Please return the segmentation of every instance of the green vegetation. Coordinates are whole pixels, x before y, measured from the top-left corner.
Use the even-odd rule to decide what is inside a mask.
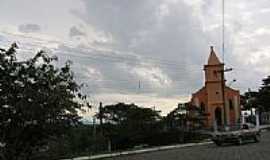
[[[95,124],[82,124],[78,115],[78,111],[83,111],[84,106],[90,107],[85,96],[80,93],[80,85],[76,83],[73,77],[73,73],[70,67],[71,63],[67,62],[63,67],[58,68],[54,65],[58,58],[48,56],[42,51],[38,52],[34,57],[20,62],[17,58],[17,45],[13,44],[8,50],[0,49],[0,160],[13,160],[56,159],[72,157],[83,155],[91,155],[111,151],[115,151],[171,144],[199,141],[208,137],[200,134],[197,130],[203,127],[204,110],[202,109],[190,106],[186,108],[189,104],[181,105],[168,114],[166,117],[162,117],[158,111],[145,107],[140,107],[134,104],[119,103],[105,106],[100,108],[100,112],[95,115],[95,118],[99,119],[99,123]],[[246,109],[256,108],[260,113],[270,111],[270,76],[262,80],[263,84],[258,92],[247,92],[242,97],[241,102]],[[186,112],[192,111],[197,114],[188,117]],[[191,121],[194,126],[187,127],[187,121]]]
[[[245,93],[244,94],[241,98],[241,102],[243,105],[245,110],[250,110],[253,108],[255,108],[258,112],[260,115],[260,119],[263,112],[269,112],[270,110],[270,75],[262,80],[262,85],[258,91],[249,91]],[[255,113],[251,112],[253,114],[249,117],[249,121],[254,122],[255,124],[255,119],[254,114]]]
[[[81,109],[84,104],[85,96],[82,96],[79,91],[80,86],[73,80],[73,74],[70,69],[70,62],[68,62],[61,68],[56,68],[52,63],[58,59],[55,57],[50,57],[42,51],[38,52],[34,57],[24,61],[18,61],[16,50],[18,47],[15,43],[7,50],[1,49],[0,54],[0,115],[0,140],[1,144],[0,153],[0,159],[7,160],[18,160],[41,159],[40,156],[49,150],[49,144],[62,137],[66,131],[71,127],[78,125],[80,118],[77,113]],[[82,103],[77,102],[80,98]]]
[[[67,62],[63,67],[59,68],[55,66],[57,58],[48,56],[42,51],[38,52],[34,57],[27,60],[19,61],[17,58],[17,51],[18,46],[14,43],[8,50],[0,49],[0,129],[0,159],[10,160],[56,159],[84,155],[88,155],[111,151],[115,151],[138,148],[148,146],[165,145],[175,143],[182,143],[195,138],[188,136],[182,128],[185,124],[185,116],[177,113],[179,109],[175,110],[166,117],[160,116],[159,112],[149,108],[139,107],[134,104],[127,104],[121,103],[105,106],[95,117],[100,119],[100,123],[95,125],[88,125],[80,123],[79,111],[83,111],[84,106],[90,107],[86,101],[86,97],[80,93],[80,86],[75,81],[70,66],[71,62]]]

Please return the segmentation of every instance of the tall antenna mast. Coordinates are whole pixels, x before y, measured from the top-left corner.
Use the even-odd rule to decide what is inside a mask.
[[[224,65],[225,63],[225,16],[224,18],[225,12],[225,0],[222,0],[222,57]]]

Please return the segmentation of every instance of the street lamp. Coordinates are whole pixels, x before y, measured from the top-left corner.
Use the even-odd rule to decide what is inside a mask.
[[[237,81],[238,80],[234,79],[232,81],[228,83],[228,87],[230,87],[233,83]]]

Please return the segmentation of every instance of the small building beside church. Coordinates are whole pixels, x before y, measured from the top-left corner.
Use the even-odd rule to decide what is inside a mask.
[[[213,127],[215,121],[218,126],[227,125],[234,125],[240,122],[240,111],[241,113],[240,104],[240,94],[238,90],[233,89],[226,85],[226,81],[224,77],[224,63],[221,63],[214,50],[211,46],[210,54],[208,60],[208,64],[204,65],[205,79],[204,86],[196,92],[192,94],[192,97],[190,103],[190,107],[196,107],[202,112],[205,117],[203,123],[205,127],[209,128]],[[224,92],[224,97],[223,95]]]

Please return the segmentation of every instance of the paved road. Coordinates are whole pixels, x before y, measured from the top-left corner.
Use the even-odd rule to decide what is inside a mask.
[[[202,146],[184,148],[169,150],[140,154],[108,158],[105,160],[270,160],[270,132],[266,132],[262,134],[262,139],[260,143],[247,143],[241,146],[232,145],[228,145],[220,147],[218,147],[213,144]]]

